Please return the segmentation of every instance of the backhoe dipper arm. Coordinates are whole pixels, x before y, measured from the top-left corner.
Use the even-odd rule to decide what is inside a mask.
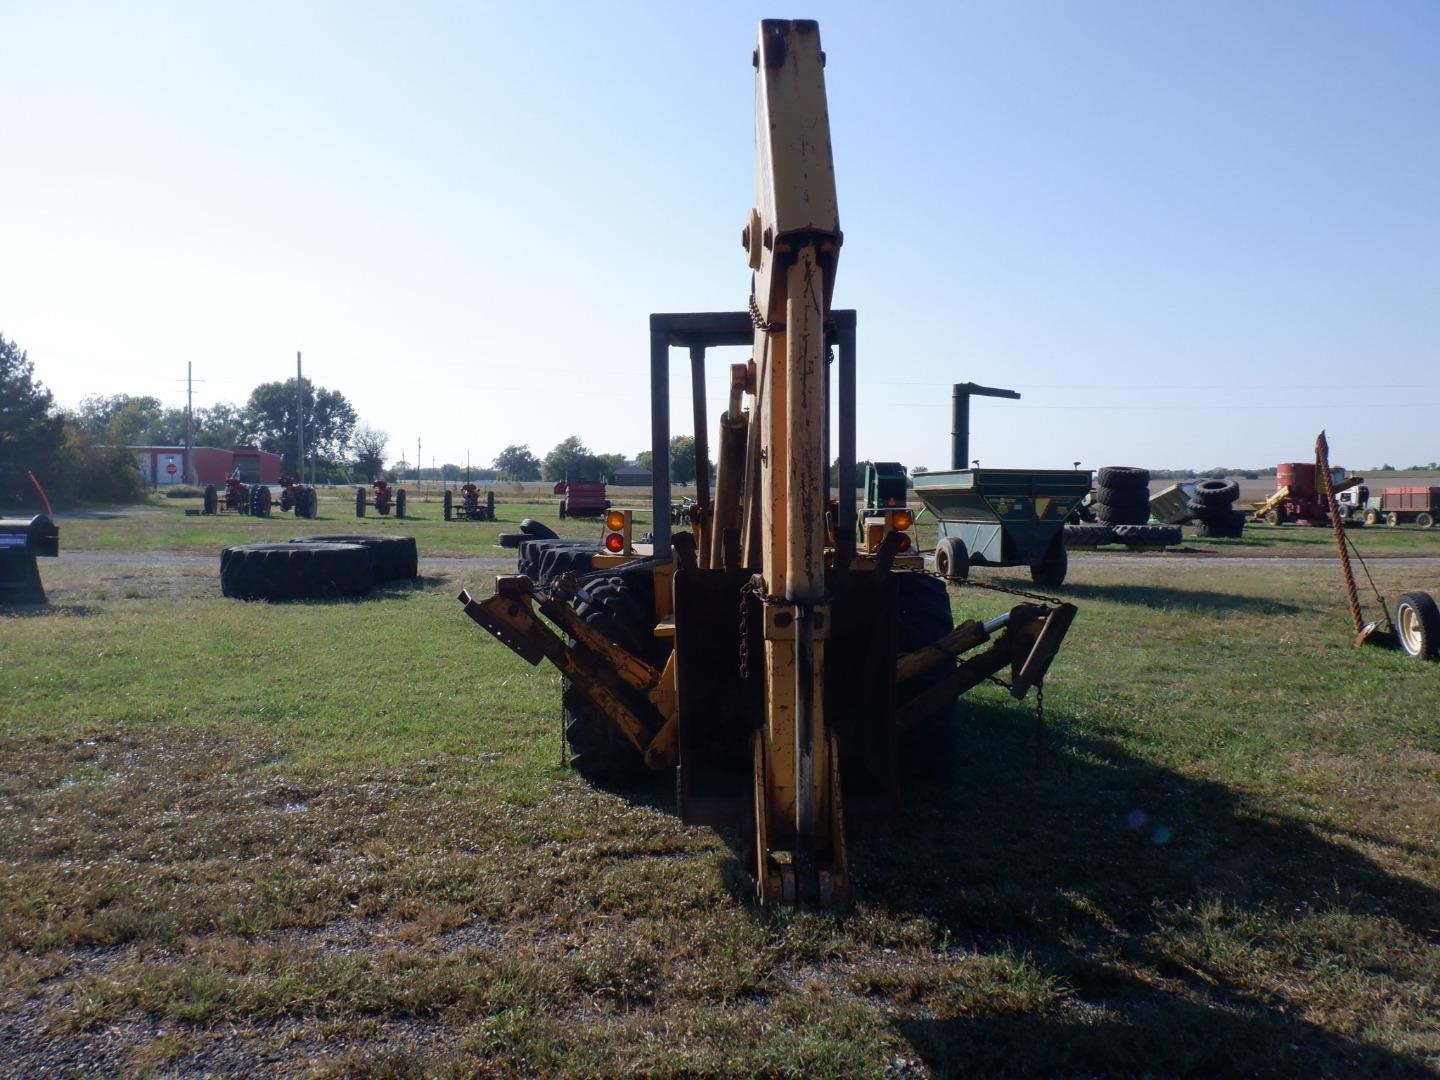
[[[764,20],[753,60],[756,72],[756,201],[741,237],[753,276],[750,308],[755,322],[756,395],[749,459],[760,467],[747,475],[746,522],[759,522],[759,557],[765,595],[765,723],[756,740],[757,877],[763,902],[829,903],[842,899],[847,889],[837,769],[823,713],[825,649],[829,610],[825,594],[825,519],[829,468],[825,459],[825,330],[841,241],[818,25],[812,21]]]

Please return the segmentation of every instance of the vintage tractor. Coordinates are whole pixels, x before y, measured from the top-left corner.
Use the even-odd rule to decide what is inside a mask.
[[[207,485],[204,491],[202,509],[203,515],[214,515],[228,512],[265,517],[270,516],[273,504],[273,496],[268,486],[261,484],[247,484],[235,474],[226,480],[223,492],[214,485]]]
[[[487,491],[482,501],[477,485],[467,482],[459,488],[461,499],[458,505],[454,502],[454,492],[448,488],[443,492],[443,520],[486,521],[495,521],[495,500],[493,491]]]
[[[294,511],[295,518],[313,519],[317,516],[318,496],[315,488],[311,485],[305,484],[290,477],[282,476],[279,480],[282,489],[279,504],[280,511]]]
[[[576,552],[566,540],[530,540],[520,552],[531,567],[541,546],[539,580],[520,574],[497,579],[495,594],[483,601],[461,592],[465,613],[532,665],[549,658],[567,678],[562,698],[572,765],[590,776],[673,768],[681,817],[688,823],[738,827],[762,904],[841,905],[851,896],[846,823],[896,811],[901,795],[899,740],[953,740],[951,703],[963,692],[1004,672],[1015,699],[1040,686],[1076,611],[1071,604],[1008,589],[994,618],[953,626],[947,585],[904,548],[909,511],[886,510],[862,549],[856,540],[856,312],[830,306],[840,243],[819,31],[814,21],[765,20],[755,50],[757,192],[742,235],[752,287],[746,311],[650,315],[652,543],[634,541],[630,509],[607,509],[599,548]],[[696,461],[707,462],[705,359],[711,347],[744,347],[749,358],[730,367],[728,407],[721,419],[713,499],[707,469],[698,470],[692,529],[672,531],[669,473],[670,348],[685,349],[691,368]],[[838,438],[839,492],[833,504],[828,491],[831,431]]]
[[[404,518],[406,507],[406,493],[404,489],[395,488],[382,478],[374,481],[370,486],[373,490],[373,503],[367,499],[367,489],[357,485],[355,493],[355,513],[358,518],[364,518],[367,505],[372,505],[377,513],[382,516],[389,516],[393,506],[396,518]]]

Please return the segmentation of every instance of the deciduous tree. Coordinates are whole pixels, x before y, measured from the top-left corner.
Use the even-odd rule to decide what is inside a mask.
[[[43,475],[54,462],[63,443],[63,418],[53,410],[53,397],[47,388],[34,378],[33,366],[26,352],[0,335],[0,503],[13,506],[31,502],[35,495],[26,471],[33,470]]]
[[[600,459],[584,445],[578,436],[571,436],[559,443],[545,458],[542,464],[542,478],[548,481],[557,481],[567,479],[597,479],[602,470]]]
[[[520,482],[539,480],[541,475],[541,462],[530,450],[529,445],[508,445],[494,460],[492,464],[500,480]]]
[[[351,440],[351,449],[354,456],[354,469],[359,479],[369,482],[381,476],[384,468],[384,460],[389,437],[382,431],[368,424],[363,423],[356,428]]]
[[[252,392],[245,408],[243,435],[262,449],[282,456],[282,472],[298,476],[296,456],[299,421],[303,414],[306,455],[327,465],[345,458],[357,418],[354,409],[341,393],[316,386],[309,380],[303,380],[303,404],[297,413],[297,380],[262,384]]]

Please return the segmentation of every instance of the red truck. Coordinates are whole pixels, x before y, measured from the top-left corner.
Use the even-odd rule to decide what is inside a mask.
[[[556,484],[553,490],[555,494],[562,496],[558,508],[559,517],[563,519],[567,517],[594,517],[603,514],[611,505],[606,496],[606,484],[602,481],[578,480],[562,480]]]

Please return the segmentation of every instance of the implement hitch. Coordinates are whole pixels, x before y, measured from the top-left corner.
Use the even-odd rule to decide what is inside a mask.
[[[471,618],[533,667],[548,658],[641,754],[649,768],[660,769],[675,765],[677,749],[675,715],[668,719],[661,713],[674,696],[673,660],[661,671],[610,641],[578,617],[573,606],[536,592],[530,578],[517,575],[497,578],[495,595],[484,601],[477,601],[465,590],[457,597]],[[575,640],[574,646],[538,617],[536,608]]]

